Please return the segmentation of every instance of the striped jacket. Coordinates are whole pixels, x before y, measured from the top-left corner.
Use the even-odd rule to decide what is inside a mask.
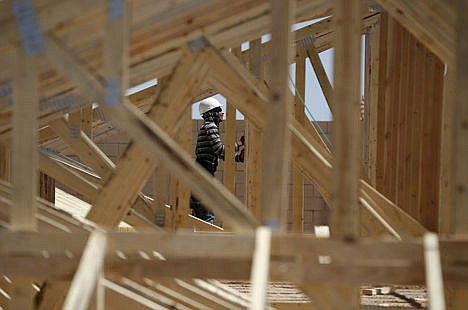
[[[225,146],[221,141],[218,127],[219,125],[219,121],[218,112],[207,112],[203,114],[204,122],[200,128],[198,134],[196,149],[195,151],[197,160],[206,169],[213,174],[216,170],[218,163],[218,159],[220,158],[224,160]]]

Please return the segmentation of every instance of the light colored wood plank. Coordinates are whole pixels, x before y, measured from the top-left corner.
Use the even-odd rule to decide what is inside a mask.
[[[252,287],[251,295],[252,297],[252,302],[251,309],[262,309],[266,308],[267,302],[267,292],[270,257],[271,231],[269,227],[260,227],[256,230],[255,237],[255,246],[252,258],[252,266],[250,280]],[[276,4],[272,4],[274,9]]]
[[[292,232],[303,232],[304,214],[304,178],[301,172],[293,164],[293,186],[292,193],[293,199],[292,222]],[[305,102],[305,83],[306,79],[305,62],[305,57],[298,57],[296,60],[296,74],[295,83],[296,91],[294,112],[295,118],[299,123],[304,124],[306,120],[303,101]]]
[[[37,165],[37,154],[36,150],[37,138],[38,94],[38,90],[35,58],[27,55],[23,48],[20,48],[15,51],[17,52],[14,81],[13,102],[13,143],[12,152],[13,156],[12,160],[13,174],[13,203],[14,207],[11,214],[11,229],[16,230],[35,230],[37,225],[35,217],[35,206],[34,202],[38,191],[38,181],[36,169]]]
[[[460,1],[457,8],[458,16],[457,54],[456,85],[455,118],[455,146],[454,166],[455,168],[455,190],[454,194],[455,214],[455,233],[465,235],[468,233],[468,214],[466,206],[468,205],[468,164],[466,159],[468,152],[468,104],[467,106],[468,91],[466,86],[468,81],[468,62],[466,58],[468,54],[468,46],[467,42],[468,32],[467,33],[468,18],[466,11],[468,7],[466,1]]]
[[[224,140],[225,150],[224,170],[223,181],[225,187],[233,193],[235,193],[236,182],[236,178],[235,174],[236,170],[235,155],[236,131],[236,107],[228,100],[226,101],[225,126],[224,124],[225,132],[225,142]],[[240,47],[237,47],[231,50],[237,57],[240,53]]]
[[[182,180],[178,178],[176,182],[176,195],[177,195],[175,207],[174,220],[175,229],[178,229],[187,227],[187,216],[191,214],[190,203],[190,189],[184,184]],[[178,122],[182,122],[180,131],[178,136],[177,141],[183,150],[189,155],[192,151],[192,113],[191,109],[187,109],[182,117]]]
[[[456,75],[454,70],[449,69],[445,76],[444,87],[444,97],[442,109],[442,125],[440,154],[441,158],[439,192],[439,235],[444,236],[454,233],[454,223],[455,219],[453,210],[454,206],[454,176],[455,170],[453,158],[454,152],[455,99],[455,89]]]
[[[371,27],[370,28],[366,35],[366,61],[368,70],[365,71],[366,76],[365,80],[366,86],[364,89],[364,96],[366,112],[365,119],[367,121],[368,131],[367,146],[368,174],[369,182],[374,188],[376,185],[376,171],[377,149],[378,112],[379,82],[380,84],[379,77],[380,57],[379,53],[380,39],[380,27],[381,23],[378,23]]]
[[[266,122],[264,130],[263,163],[262,216],[262,223],[274,231],[286,229],[287,217],[287,198],[288,160],[290,156],[290,135],[287,126],[291,113],[291,94],[288,87],[289,79],[289,65],[292,54],[290,43],[292,39],[290,28],[295,11],[295,3],[288,1],[271,1],[272,19],[276,21],[271,27],[272,41],[272,48],[271,52],[272,62],[272,68],[269,103],[269,108],[266,112]]]
[[[14,279],[11,285],[11,298],[9,306],[9,309],[34,309],[34,295],[35,291],[32,286],[31,279]]]
[[[256,125],[246,118],[244,121],[245,127],[245,144],[246,144],[244,152],[245,190],[245,198],[246,206],[255,217],[259,220],[261,220],[261,215],[262,205],[261,196],[263,183],[262,176],[262,168],[263,158],[262,154],[263,140],[263,134]],[[249,68],[253,75],[260,81],[264,81],[264,68],[262,60],[261,47],[261,39],[256,39],[258,40],[251,41],[249,47]]]
[[[77,270],[72,281],[68,294],[65,300],[63,309],[70,310],[87,309],[90,300],[98,280],[101,276],[106,248],[106,234],[96,229],[90,236],[85,248]]]
[[[360,100],[360,46],[360,1],[339,0],[334,2],[335,39],[334,62],[334,82],[333,105],[334,109],[333,136],[334,154],[332,176],[332,202],[333,208],[331,213],[330,224],[331,234],[338,238],[353,239],[360,236],[360,220],[357,202],[358,198],[358,183],[360,172],[360,126],[359,122]],[[334,290],[337,296],[332,299],[337,305],[333,307],[340,308],[359,309],[360,305],[359,287],[353,286],[345,286],[338,290]]]
[[[334,156],[333,183],[333,209],[330,224],[332,235],[343,238],[354,238],[359,236],[359,220],[357,206],[359,172],[360,172],[359,127],[360,92],[359,88],[360,48],[360,21],[359,14],[360,8],[359,1],[336,1],[335,6],[335,31],[334,84],[334,103],[336,111],[334,117],[334,146],[335,152]]]

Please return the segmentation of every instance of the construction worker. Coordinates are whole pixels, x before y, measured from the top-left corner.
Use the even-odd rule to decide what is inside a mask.
[[[199,105],[199,112],[204,120],[204,122],[199,129],[195,154],[196,152],[196,161],[207,170],[213,177],[217,169],[219,157],[224,161],[225,147],[220,138],[219,129],[219,124],[223,119],[224,113],[221,108],[221,103],[214,98],[210,97],[202,101]],[[208,210],[192,195],[190,199],[190,206],[192,210],[192,215],[212,224],[214,223],[214,214]]]

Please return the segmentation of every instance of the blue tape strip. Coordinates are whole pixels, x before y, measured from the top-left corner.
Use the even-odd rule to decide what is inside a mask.
[[[15,0],[12,4],[12,10],[15,17],[16,23],[23,41],[26,52],[32,56],[44,52],[46,45],[44,37],[39,23],[36,15],[34,7],[31,0]]]
[[[119,18],[123,16],[124,4],[124,0],[108,0],[108,17],[113,18]]]
[[[120,104],[121,79],[117,78],[108,78],[106,81],[104,104],[111,107],[114,107]]]

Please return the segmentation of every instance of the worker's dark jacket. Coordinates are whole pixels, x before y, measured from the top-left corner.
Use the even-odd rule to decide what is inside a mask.
[[[203,114],[204,122],[200,128],[198,134],[196,149],[195,151],[196,155],[196,160],[207,170],[213,175],[216,170],[218,165],[218,159],[220,158],[224,160],[225,146],[221,141],[218,127],[219,125],[219,116],[218,112],[212,112],[209,111]]]
[[[202,115],[204,122],[200,128],[198,135],[196,149],[196,161],[202,165],[210,174],[214,175],[218,165],[218,159],[220,158],[224,160],[225,146],[221,141],[218,127],[219,125],[219,112],[212,112],[208,111]],[[191,194],[190,201],[190,207],[192,210],[192,215],[212,224],[214,223],[214,216],[212,212],[207,209]]]

